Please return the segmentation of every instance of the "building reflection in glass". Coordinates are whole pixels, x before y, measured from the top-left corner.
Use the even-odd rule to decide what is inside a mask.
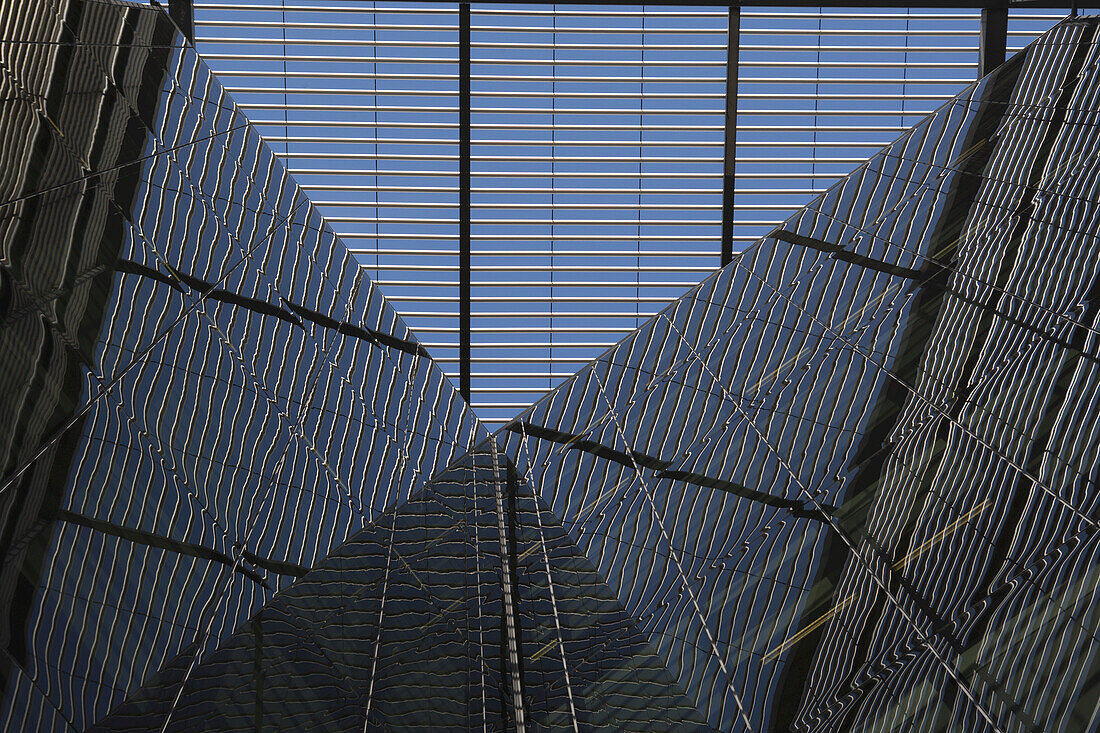
[[[162,12],[118,3],[57,0],[3,15],[0,306],[3,310],[0,439],[2,722],[9,729],[220,730],[1088,730],[1097,727],[1097,492],[1100,266],[1097,20],[1070,19],[940,110],[490,438]]]

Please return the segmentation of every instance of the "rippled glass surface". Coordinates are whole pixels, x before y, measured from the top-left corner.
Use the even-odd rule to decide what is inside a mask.
[[[1065,22],[1021,55],[946,105],[503,430],[506,451],[615,591],[713,727],[724,730],[1084,730],[1096,726],[1097,598],[1097,320],[1100,255],[1096,201],[1098,59],[1096,20]]]
[[[543,730],[710,731],[614,595],[494,443],[487,442],[434,479],[412,499],[349,540],[301,580],[271,602],[181,685],[181,669],[171,667],[96,728],[107,732],[157,728],[171,709],[173,725],[185,730],[252,731],[259,725],[287,730]]]
[[[499,427],[715,270],[720,264],[729,8],[717,5],[475,3],[470,4],[471,216],[471,403],[485,424]],[[460,377],[460,3],[357,0],[194,0],[195,38],[200,53],[432,355],[458,384]],[[961,1],[928,6],[803,7],[747,5],[738,11],[736,146],[731,232],[735,250],[747,247],[977,78],[981,9]],[[1063,17],[1065,11],[1031,7],[1027,0],[1010,8],[1007,38],[1010,53],[1025,46]]]
[[[289,583],[485,435],[470,412],[192,50],[161,11],[120,3],[56,1],[12,5],[1,12],[0,281],[0,514],[0,627],[1,727],[12,730],[83,729],[100,718],[167,663],[191,665]]]
[[[490,438],[161,11],[94,0],[54,1],[0,14],[0,289],[0,440],[2,724],[12,730],[365,730],[1080,731],[1098,726],[1098,407],[1100,372],[1099,21],[1070,19],[925,120]]]

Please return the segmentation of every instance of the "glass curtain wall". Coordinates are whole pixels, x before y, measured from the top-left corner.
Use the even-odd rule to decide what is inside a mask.
[[[499,426],[720,265],[728,11],[722,7],[473,3],[471,13],[471,347],[472,406],[490,426]],[[195,0],[195,31],[198,48],[325,216],[457,385],[459,369],[458,180],[458,4],[303,0],[243,4]],[[745,247],[976,78],[980,14],[979,10],[789,8],[779,6],[742,8],[740,23],[734,249]],[[1021,48],[1063,16],[1055,12],[1012,11],[1009,50]]]

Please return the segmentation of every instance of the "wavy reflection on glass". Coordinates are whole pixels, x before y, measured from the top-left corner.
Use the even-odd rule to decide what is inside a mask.
[[[490,438],[162,12],[103,0],[48,0],[1,16],[0,329],[0,504],[4,561],[0,567],[1,719],[8,729],[292,730],[1086,730],[1097,727],[1097,525],[1100,269],[1098,21],[1071,19],[949,103]]]

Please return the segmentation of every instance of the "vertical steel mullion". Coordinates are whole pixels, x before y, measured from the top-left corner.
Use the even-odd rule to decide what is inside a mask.
[[[470,98],[470,4],[466,2],[459,5],[459,302],[459,330],[460,334],[459,355],[460,392],[467,402],[471,402],[471,244],[470,240],[471,224],[471,176],[470,145],[471,137],[470,114],[471,105]]]
[[[251,629],[253,637],[253,682],[255,689],[255,696],[253,706],[254,728],[257,733],[261,733],[263,729],[264,717],[264,694],[266,690],[264,668],[264,644],[262,624],[262,615],[257,614],[251,622]]]
[[[502,466],[495,440],[490,439],[489,443],[492,462],[493,479],[497,513],[497,524],[501,563],[502,617],[504,635],[502,649],[503,656],[501,673],[502,691],[502,700],[511,704],[511,717],[516,733],[525,733],[527,717],[523,692],[523,656],[522,633],[517,605],[520,597],[517,570],[515,479],[511,465]],[[502,729],[507,730],[507,712],[502,723]]]
[[[1004,63],[1006,57],[1007,41],[1007,29],[1008,11],[1007,2],[999,2],[983,8],[981,12],[978,78],[982,78]]]
[[[733,252],[733,237],[735,184],[737,108],[739,61],[739,35],[740,5],[730,4],[728,14],[728,31],[726,73],[726,97],[724,131],[724,156],[721,255],[721,266],[724,267],[732,262]]]

